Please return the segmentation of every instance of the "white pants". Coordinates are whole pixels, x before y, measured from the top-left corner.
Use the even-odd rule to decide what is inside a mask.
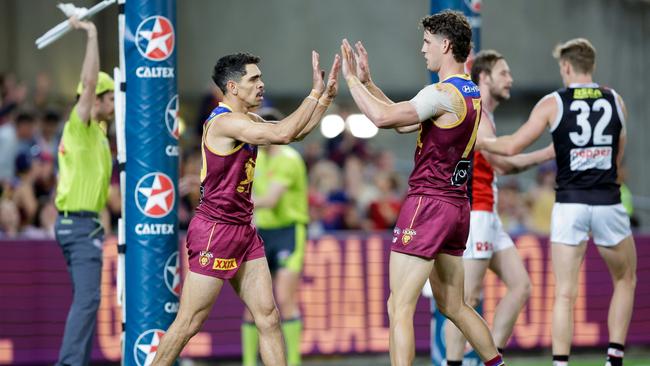
[[[471,211],[470,218],[470,231],[466,245],[466,248],[463,254],[463,258],[470,259],[490,259],[494,253],[514,246],[514,243],[508,234],[504,231],[499,217],[496,213],[487,211]]]
[[[582,242],[588,240],[590,232],[593,237],[595,244],[601,246],[614,246],[618,244],[625,238],[631,234],[630,221],[628,216],[622,204],[608,205],[592,205],[572,203],[555,203],[553,209],[551,223],[551,242],[572,245],[578,245]]]

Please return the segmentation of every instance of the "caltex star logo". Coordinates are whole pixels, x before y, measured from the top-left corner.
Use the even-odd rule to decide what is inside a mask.
[[[165,283],[168,289],[176,296],[180,296],[181,284],[180,277],[179,254],[176,250],[167,260],[164,269],[164,275]]]
[[[173,209],[175,201],[175,188],[171,179],[166,175],[160,172],[150,173],[141,178],[136,185],[135,194],[136,205],[143,214],[152,218],[160,218],[169,214]]]
[[[143,57],[153,61],[164,61],[173,53],[175,42],[174,28],[170,20],[162,16],[152,16],[142,21],[137,29],[135,42],[138,50]]]
[[[481,12],[481,8],[482,2],[481,0],[464,0],[467,7],[472,11],[477,14]]]
[[[152,329],[146,331],[139,336],[136,341],[134,347],[134,357],[138,366],[147,366],[151,365],[154,359],[161,339],[165,335],[165,331],[158,329]]]
[[[168,131],[174,139],[178,139],[180,134],[179,135],[178,113],[179,109],[178,102],[178,95],[175,95],[168,103],[166,108],[165,115],[165,120]]]

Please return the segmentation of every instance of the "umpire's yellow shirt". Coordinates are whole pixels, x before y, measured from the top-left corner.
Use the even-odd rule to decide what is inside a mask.
[[[55,205],[59,211],[89,211],[98,212],[103,209],[106,203],[112,170],[112,159],[108,140],[105,129],[98,121],[83,122],[78,115],[76,107],[71,111],[69,120],[65,124],[58,152],[59,177]]]

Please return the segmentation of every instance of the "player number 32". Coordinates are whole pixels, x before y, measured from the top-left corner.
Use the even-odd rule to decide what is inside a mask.
[[[612,135],[607,135],[603,133],[610,122],[612,114],[612,105],[605,99],[597,99],[590,108],[589,104],[582,100],[576,100],[571,103],[570,110],[579,113],[576,117],[577,125],[581,128],[581,132],[570,132],[569,136],[572,142],[577,146],[586,146],[591,139],[592,135],[592,127],[589,118],[591,111],[598,112],[602,111],[602,115],[596,124],[593,133],[593,145],[610,145],[612,142]]]

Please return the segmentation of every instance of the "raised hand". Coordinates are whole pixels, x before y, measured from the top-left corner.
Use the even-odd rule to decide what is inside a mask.
[[[341,46],[342,68],[343,76],[347,79],[351,77],[355,76],[356,68],[356,57],[352,48],[347,39],[343,39]]]
[[[331,101],[337,95],[338,91],[338,74],[340,70],[341,66],[341,60],[340,55],[336,54],[330,71],[328,77],[327,83],[324,96]]]
[[[361,41],[359,41],[355,44],[356,52],[356,57],[357,63],[356,70],[356,74],[359,79],[361,83],[365,84],[371,81],[369,66],[368,54]]]
[[[325,89],[325,85],[324,81],[325,71],[320,68],[319,54],[315,51],[312,51],[312,75],[313,85],[312,89],[319,93],[319,95],[322,94]]]
[[[76,16],[71,16],[68,20],[73,29],[82,29],[88,32],[96,32],[96,28],[94,24],[92,22],[88,21],[83,21],[79,20]]]

